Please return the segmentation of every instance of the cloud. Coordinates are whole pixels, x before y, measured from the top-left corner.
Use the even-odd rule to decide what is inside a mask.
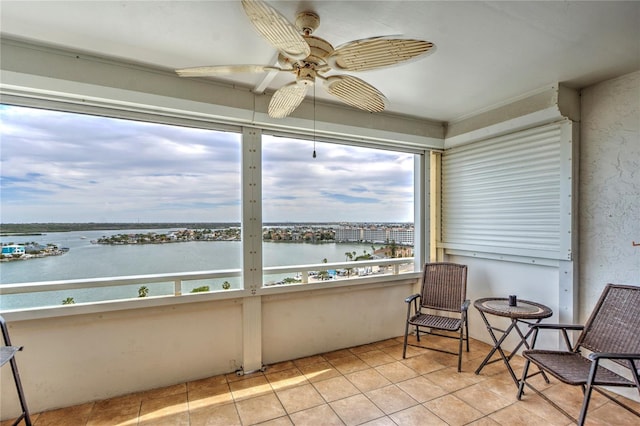
[[[0,132],[2,139],[0,192],[3,223],[20,222],[221,221],[238,222],[241,218],[241,134],[11,106],[0,106]],[[317,159],[312,158],[313,142],[279,137],[263,136],[263,221],[413,221],[413,156],[409,154],[316,142]]]
[[[324,193],[323,196],[339,202],[350,204],[365,203],[377,203],[380,201],[376,198],[358,197],[352,196],[344,194],[334,193]]]

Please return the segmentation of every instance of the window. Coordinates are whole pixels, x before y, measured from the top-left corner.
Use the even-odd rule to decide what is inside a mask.
[[[318,264],[318,270],[310,272],[309,282],[338,279],[367,274],[388,273],[389,269],[375,265],[359,268],[347,265],[337,266],[331,264],[392,257],[413,257],[414,235],[414,154],[353,146],[263,135],[262,139],[263,245],[263,267]],[[277,273],[265,273],[264,284],[269,285],[299,282],[305,279],[296,270]],[[404,266],[413,271],[412,263]],[[317,157],[313,158],[314,144]],[[330,264],[325,268],[320,267],[325,263]]]
[[[241,134],[40,109],[1,105],[2,128],[1,173],[2,244],[24,244],[27,253],[20,262],[5,258],[1,265],[0,283],[13,283],[227,269],[239,269],[241,265],[240,218],[240,158]],[[120,288],[82,290],[72,293],[76,302],[98,300],[111,297],[104,292],[125,291],[122,297],[138,297],[139,286],[128,286],[124,290]],[[149,295],[173,293],[173,283],[149,288]],[[194,281],[184,285],[183,293],[204,284]],[[232,287],[241,288],[240,278],[228,278]],[[210,290],[220,289],[223,283],[209,280]],[[68,294],[45,294],[41,297],[64,299]],[[45,228],[26,224],[56,223]],[[3,297],[3,306],[10,296]]]
[[[139,113],[123,113],[127,119],[102,116],[116,111],[93,108],[81,113],[16,106],[1,105],[2,160],[2,234],[0,238],[3,247],[0,284],[52,281],[88,280],[89,286],[38,293],[3,293],[0,310],[63,304],[245,288],[252,291],[262,283],[268,285],[298,282],[317,282],[413,271],[414,243],[420,238],[414,228],[414,215],[420,210],[414,176],[421,176],[422,152],[303,140],[264,135],[252,128],[227,127],[231,132],[200,128],[213,124]],[[262,229],[259,219],[243,239],[241,224],[248,205],[256,196],[261,203]],[[250,248],[262,244],[263,275],[241,276],[258,253]],[[263,184],[244,187],[244,198],[242,182],[257,170]],[[243,160],[243,151],[257,151],[263,155]],[[103,287],[96,279],[118,277]],[[139,281],[149,274],[148,287]]]

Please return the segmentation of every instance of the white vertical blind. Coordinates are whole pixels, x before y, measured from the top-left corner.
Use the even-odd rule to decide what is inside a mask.
[[[566,203],[561,202],[563,179],[570,174],[570,157],[566,162],[561,147],[563,136],[563,121],[450,149],[444,152],[442,159],[442,236],[440,244],[443,248],[487,253],[555,259],[566,259],[567,254],[562,252],[561,247],[567,247],[560,238],[571,238],[563,235],[562,215],[571,212],[564,212]]]

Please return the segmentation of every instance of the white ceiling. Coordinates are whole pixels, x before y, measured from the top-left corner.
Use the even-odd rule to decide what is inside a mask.
[[[380,35],[400,35],[424,39],[437,44],[435,53],[417,61],[395,67],[356,74],[383,92],[389,100],[388,111],[443,121],[452,121],[501,104],[556,83],[564,83],[570,87],[580,88],[640,69],[640,2],[526,1],[522,2],[388,1],[271,1],[267,2],[293,22],[298,11],[312,10],[320,15],[322,23],[314,35],[324,38],[336,47],[348,41]],[[2,1],[0,5],[0,28],[3,36],[30,40],[169,69],[206,65],[241,64],[275,64],[276,52],[253,28],[239,1]],[[263,80],[263,74],[243,74],[229,77],[228,81],[252,88]],[[293,75],[277,75],[267,88],[272,91],[293,80]],[[331,98],[318,90],[318,100]]]

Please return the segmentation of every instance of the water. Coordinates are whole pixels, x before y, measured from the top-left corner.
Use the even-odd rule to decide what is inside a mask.
[[[91,240],[122,233],[145,233],[150,232],[163,233],[169,230],[142,229],[136,230],[86,231],[42,234],[37,236],[20,236],[0,237],[2,243],[12,242],[17,243],[35,242],[44,245],[50,243],[70,249],[64,255],[0,263],[0,284],[33,282],[168,273],[236,269],[241,269],[242,245],[239,241],[187,242],[164,244],[134,245],[110,245],[92,244]],[[320,263],[326,258],[328,262],[346,261],[345,252],[371,252],[371,244],[339,244],[335,243],[317,244],[264,242],[263,247],[263,262],[265,267]],[[110,299],[137,298],[139,285],[127,286],[0,296],[0,309],[4,310],[49,305],[60,305],[63,299],[72,296],[77,303]],[[216,280],[191,281],[183,283],[183,294],[201,285],[209,285],[211,290],[220,289],[223,281],[229,281],[233,289],[241,287],[240,278],[232,278]],[[149,285],[149,297],[173,293],[173,282]],[[279,279],[283,277],[268,276],[268,280]]]

